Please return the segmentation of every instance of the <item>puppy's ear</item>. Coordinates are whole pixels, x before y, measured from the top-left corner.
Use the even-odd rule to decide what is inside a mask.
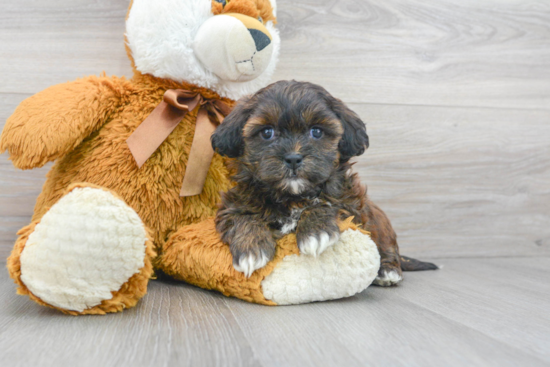
[[[342,161],[348,161],[351,157],[361,155],[369,146],[369,140],[364,122],[360,119],[358,115],[350,109],[340,100],[329,95],[329,103],[333,112],[336,114],[337,118],[341,121],[344,131],[338,147],[340,152]]]
[[[218,127],[212,135],[211,138],[212,147],[218,154],[232,158],[236,158],[242,155],[244,151],[243,129],[250,115],[251,110],[245,106],[247,101],[241,101],[224,120],[222,124]]]

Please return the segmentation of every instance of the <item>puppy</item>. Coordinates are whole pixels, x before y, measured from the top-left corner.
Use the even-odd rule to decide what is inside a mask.
[[[395,232],[383,211],[368,199],[365,186],[361,185],[357,174],[351,172],[350,158],[361,155],[369,145],[365,123],[341,101],[333,97],[322,87],[307,82],[279,81],[261,90],[253,96],[240,102],[212,136],[212,147],[221,155],[234,158],[235,186],[223,195],[222,202],[216,218],[216,226],[223,242],[229,244],[235,269],[249,276],[257,269],[262,268],[275,256],[276,239],[295,231],[300,254],[317,256],[338,241],[340,235],[338,221],[353,216],[356,223],[369,232],[381,255],[381,267],[375,283],[382,286],[394,285],[402,280],[402,259],[406,270],[428,270],[436,265],[400,257]]]

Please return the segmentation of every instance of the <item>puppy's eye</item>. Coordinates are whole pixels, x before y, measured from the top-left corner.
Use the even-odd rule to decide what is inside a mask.
[[[274,136],[274,129],[271,127],[266,127],[260,131],[260,136],[265,140],[271,140]]]
[[[226,0],[214,0],[217,2],[222,4],[222,6],[225,6],[226,4]]]
[[[323,136],[323,132],[320,128],[316,127],[314,127],[310,129],[310,136],[315,139],[319,139]]]

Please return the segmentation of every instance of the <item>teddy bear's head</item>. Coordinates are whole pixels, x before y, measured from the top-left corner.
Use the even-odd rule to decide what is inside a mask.
[[[236,99],[254,92],[268,84],[274,71],[278,55],[280,42],[279,34],[275,27],[276,19],[275,0],[133,0],[130,5],[126,23],[126,35],[127,49],[137,71],[146,74],[179,82],[183,81],[214,90],[221,96]]]

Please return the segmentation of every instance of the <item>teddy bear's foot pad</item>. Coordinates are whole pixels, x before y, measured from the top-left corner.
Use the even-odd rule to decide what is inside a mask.
[[[299,304],[303,303],[336,299],[352,296],[364,290],[370,285],[377,275],[380,263],[380,257],[376,245],[368,235],[356,230],[347,229],[342,233],[338,242],[316,257],[296,254],[286,256],[262,282],[262,287],[265,297],[279,305]]]
[[[116,291],[144,266],[147,236],[146,230],[137,213],[122,201],[109,192],[101,189],[88,187],[77,187],[64,196],[46,213],[30,235],[21,255],[21,280],[33,294],[48,304],[63,309],[81,312],[113,297],[112,292]]]

